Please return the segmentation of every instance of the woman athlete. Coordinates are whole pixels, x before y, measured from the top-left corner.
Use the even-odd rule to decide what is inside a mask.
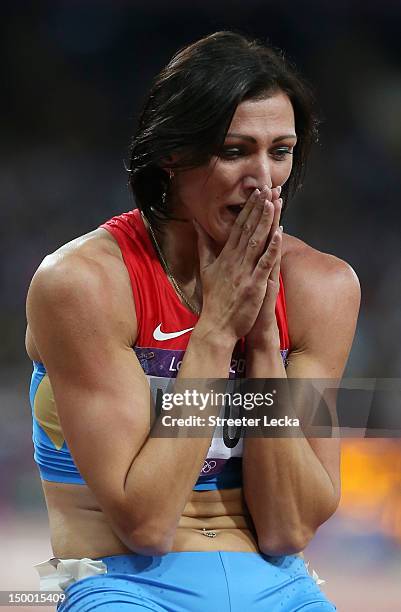
[[[272,438],[247,436],[233,441],[217,433],[193,438],[150,435],[150,381],[175,378],[175,385],[194,379],[263,378],[340,378],[351,347],[359,304],[359,284],[350,266],[335,257],[317,251],[298,239],[284,233],[279,224],[283,206],[299,184],[315,129],[310,91],[280,55],[263,45],[231,32],[219,32],[200,40],[176,54],[154,82],[132,143],[129,176],[138,209],[114,218],[96,230],[65,245],[45,259],[33,278],[28,297],[27,350],[35,365],[31,388],[35,452],[48,508],[53,549],[66,598],[61,611],[113,610],[200,611],[330,611],[335,609],[309,575],[300,554],[318,529],[334,512],[340,500],[339,440],[298,435]]]

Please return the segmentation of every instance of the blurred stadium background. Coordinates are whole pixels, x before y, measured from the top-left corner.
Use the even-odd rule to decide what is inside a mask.
[[[291,204],[284,228],[316,247],[347,260],[355,269],[362,284],[362,306],[357,335],[346,373],[348,377],[399,378],[401,363],[401,262],[399,173],[401,152],[401,4],[397,1],[261,0],[204,2],[123,0],[103,1],[51,0],[39,2],[3,2],[1,8],[0,37],[2,69],[0,164],[0,333],[0,433],[1,483],[0,514],[0,590],[38,588],[32,565],[51,556],[45,508],[32,455],[29,406],[26,393],[31,369],[24,352],[24,301],[30,278],[45,254],[131,206],[123,167],[136,114],[152,78],[178,47],[217,29],[235,29],[268,40],[283,49],[314,86],[323,118],[320,142],[313,152],[304,189]],[[326,583],[323,587],[342,612],[394,612],[401,609],[401,439],[346,439],[343,446],[343,492],[340,510],[320,530],[306,554],[311,566]]]

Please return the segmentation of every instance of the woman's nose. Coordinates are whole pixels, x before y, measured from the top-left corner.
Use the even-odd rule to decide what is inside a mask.
[[[268,160],[262,160],[258,163],[254,163],[248,171],[247,175],[243,179],[243,187],[249,196],[251,192],[257,188],[262,189],[266,184],[271,190],[272,186],[272,178],[269,164]]]

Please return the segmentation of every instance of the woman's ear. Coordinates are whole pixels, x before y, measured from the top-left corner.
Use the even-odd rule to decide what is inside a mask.
[[[177,154],[172,154],[162,159],[160,165],[161,169],[168,173],[169,173],[170,169],[172,172],[177,163],[179,158]]]

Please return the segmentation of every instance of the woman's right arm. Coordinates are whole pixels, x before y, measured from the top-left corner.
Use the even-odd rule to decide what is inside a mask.
[[[27,311],[30,330],[50,378],[64,435],[79,470],[109,519],[118,536],[133,551],[144,554],[164,554],[171,546],[177,524],[194,483],[198,477],[211,439],[149,438],[150,412],[150,392],[148,382],[132,348],[136,334],[136,322],[131,290],[118,268],[121,263],[106,257],[100,263],[76,253],[60,258],[47,258],[34,277],[28,294]],[[216,345],[211,337],[199,338],[194,330],[180,376],[185,378],[227,376],[233,346]]]
[[[45,260],[34,277],[28,294],[27,313],[30,331],[49,375],[64,436],[80,472],[97,499],[116,533],[129,549],[142,554],[163,554],[171,549],[179,519],[202,466],[210,444],[210,438],[150,438],[150,391],[148,383],[132,348],[136,338],[135,311],[128,274],[120,259],[115,256],[82,253],[79,249],[64,255],[54,254]],[[259,239],[268,232],[268,216],[260,203],[251,200],[235,225],[223,254],[214,260],[205,235],[200,231],[200,257],[205,292],[202,314],[192,334],[177,379],[227,378],[234,343],[252,327],[263,300],[265,288],[256,286],[251,274],[260,258],[253,242],[248,246],[249,238]],[[267,274],[266,260],[274,258],[274,253],[262,255]]]

